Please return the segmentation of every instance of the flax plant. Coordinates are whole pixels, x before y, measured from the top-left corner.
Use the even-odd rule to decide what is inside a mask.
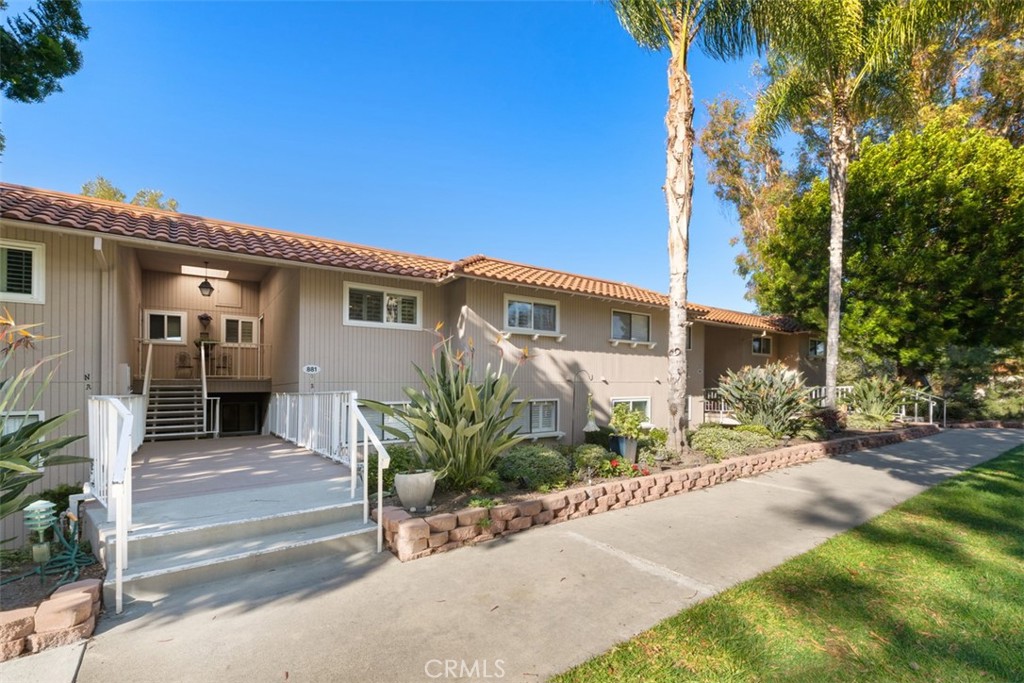
[[[23,509],[32,499],[25,491],[30,485],[43,477],[43,467],[88,462],[88,458],[57,454],[82,436],[47,438],[72,416],[73,412],[60,415],[42,421],[22,424],[15,429],[7,429],[14,412],[29,397],[25,410],[32,412],[51,381],[57,368],[55,361],[64,354],[49,355],[22,369],[12,376],[7,376],[6,369],[15,352],[34,348],[35,343],[47,339],[31,330],[38,325],[17,324],[6,308],[0,318],[0,519]],[[33,377],[46,365],[51,365],[50,370],[32,394],[30,390]]]
[[[432,348],[432,367],[429,373],[413,364],[425,388],[406,387],[404,391],[411,402],[407,405],[390,405],[365,399],[362,404],[398,420],[406,429],[385,424],[386,432],[414,444],[424,465],[433,470],[437,479],[445,479],[453,490],[469,489],[494,468],[499,455],[523,440],[513,426],[523,409],[524,403],[515,404],[517,389],[510,384],[515,370],[529,360],[528,349],[518,349],[501,338],[496,342],[502,357],[497,371],[487,364],[481,380],[475,380],[472,364],[474,353],[473,340],[469,339],[467,348],[453,351],[451,337],[444,336],[440,322],[434,332],[440,340]],[[512,372],[508,375],[504,371],[506,360],[512,364]]]

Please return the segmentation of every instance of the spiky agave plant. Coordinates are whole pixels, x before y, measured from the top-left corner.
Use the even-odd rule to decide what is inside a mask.
[[[439,338],[432,351],[432,369],[429,373],[414,364],[424,388],[407,387],[403,390],[410,400],[409,405],[390,405],[365,399],[362,404],[396,419],[407,429],[386,425],[384,429],[398,438],[410,441],[418,451],[424,464],[435,472],[438,479],[446,479],[451,489],[462,490],[470,488],[493,469],[500,454],[523,440],[512,427],[522,412],[524,403],[515,404],[517,389],[510,384],[515,370],[526,361],[529,353],[521,352],[515,357],[511,375],[503,373],[504,353],[498,371],[487,365],[480,380],[475,380],[472,364],[473,344],[469,341],[468,350],[453,351],[450,337],[444,337],[440,324],[434,329]]]
[[[743,424],[763,425],[775,438],[793,434],[800,429],[802,420],[811,407],[808,398],[809,390],[805,387],[802,375],[780,363],[772,363],[765,366],[745,367],[738,371],[729,371],[720,379],[719,394],[733,412],[737,420]]]
[[[901,381],[884,375],[860,379],[852,385],[848,398],[851,408],[851,413],[848,419],[851,426],[872,429],[882,429],[888,427],[896,417],[904,398],[905,384]]]

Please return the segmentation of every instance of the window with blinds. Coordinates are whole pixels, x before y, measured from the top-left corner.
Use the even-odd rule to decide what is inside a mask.
[[[223,324],[223,343],[231,345],[255,345],[259,343],[258,334],[258,319],[249,317],[233,317],[226,316],[222,318]]]
[[[0,300],[25,303],[45,303],[43,293],[43,274],[45,248],[44,244],[28,243],[10,240],[0,240]]]
[[[404,442],[405,440],[391,432],[387,431],[385,427],[395,428],[409,435],[409,428],[405,423],[398,419],[367,407],[363,407],[360,409],[375,434],[382,442]],[[409,405],[409,403],[395,402],[388,402],[388,405],[399,406]]]
[[[550,434],[558,431],[558,400],[530,400],[515,423],[513,423],[512,428],[517,428],[519,434],[527,435],[532,434]],[[517,405],[522,402],[516,401]]]
[[[361,286],[346,286],[346,299],[345,320],[346,324],[414,328],[420,328],[420,305],[421,297],[420,293],[368,288]]]

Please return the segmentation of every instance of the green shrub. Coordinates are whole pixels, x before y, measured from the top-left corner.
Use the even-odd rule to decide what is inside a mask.
[[[614,406],[610,426],[615,430],[614,433],[619,436],[635,439],[640,439],[646,435],[646,431],[642,425],[647,421],[647,417],[644,412],[637,410],[630,410],[629,404],[625,403],[619,403]]]
[[[390,460],[390,466],[383,471],[383,490],[386,492],[394,490],[394,479],[396,474],[416,471],[423,468],[423,463],[418,453],[410,446],[395,444],[386,447]],[[367,483],[371,494],[375,493],[377,489],[377,472],[378,458],[376,453],[372,453],[368,459]]]
[[[469,499],[467,504],[469,507],[484,508],[488,509],[495,507],[498,502],[491,498],[474,497]]]
[[[772,436],[771,432],[764,425],[758,424],[742,424],[733,428],[735,431],[740,432],[763,435],[764,436]]]
[[[492,469],[501,454],[523,440],[512,427],[527,403],[514,403],[517,391],[511,384],[511,377],[502,372],[501,367],[496,371],[487,366],[482,380],[474,381],[471,361],[474,351],[452,353],[451,338],[441,335],[439,324],[436,331],[441,340],[432,349],[432,372],[428,374],[414,364],[415,369],[426,387],[422,390],[410,387],[403,389],[411,402],[406,405],[395,405],[366,400],[362,403],[403,423],[405,430],[387,425],[383,429],[394,435],[411,441],[423,456],[439,480],[443,479],[450,490],[463,491],[473,487],[478,480]]]
[[[801,421],[809,410],[808,394],[802,375],[780,363],[772,363],[766,366],[746,367],[737,372],[729,371],[720,379],[719,394],[732,411],[739,422],[750,425],[763,425],[773,437],[791,435],[799,429]]]
[[[905,386],[901,381],[884,376],[861,379],[854,383],[847,398],[852,409],[848,419],[849,426],[860,429],[882,429],[888,427],[894,419],[903,401]]]
[[[778,442],[772,437],[750,431],[739,431],[715,424],[707,423],[695,430],[691,438],[691,447],[702,452],[716,460],[745,454],[754,450],[774,446]]]
[[[650,429],[643,437],[638,440],[638,450],[645,450],[658,451],[667,445],[668,437],[668,430],[655,427]]]
[[[822,407],[814,410],[810,413],[807,422],[816,422],[825,433],[834,433],[842,431],[847,427],[847,411],[834,408]],[[812,427],[817,431],[818,427]]]
[[[584,443],[589,444],[598,445],[607,449],[614,431],[610,426],[604,425],[606,426],[600,426],[596,432],[584,432]]]
[[[517,483],[523,487],[532,490],[542,486],[551,486],[564,484],[570,474],[566,461],[556,450],[538,445],[516,446],[498,461],[497,473],[503,480]]]
[[[583,444],[576,448],[573,455],[574,468],[578,470],[589,468],[596,468],[603,461],[610,460],[614,455],[604,447],[594,444]]]
[[[494,495],[502,493],[505,489],[505,486],[498,476],[496,472],[492,471],[479,477],[475,486],[485,493]]]

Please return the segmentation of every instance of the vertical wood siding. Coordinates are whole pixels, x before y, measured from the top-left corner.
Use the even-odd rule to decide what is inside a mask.
[[[269,344],[272,376],[272,390],[276,392],[295,392],[299,390],[298,377],[299,372],[298,345],[300,330],[300,278],[298,269],[288,268],[277,268],[267,274],[260,286],[259,295],[259,311],[264,317],[264,343]]]
[[[86,404],[89,396],[101,393],[102,374],[100,345],[101,325],[101,269],[94,253],[92,237],[79,237],[0,224],[0,230],[5,238],[46,244],[45,304],[31,304],[3,302],[18,323],[43,323],[37,331],[52,338],[38,344],[35,349],[20,351],[12,357],[4,373],[8,376],[50,354],[67,352],[60,360],[51,382],[33,408],[44,411],[47,418],[74,411],[78,412],[55,434],[59,436],[87,434]],[[77,484],[88,480],[89,464],[49,467],[42,480],[29,491],[36,492],[65,483]],[[25,540],[22,514],[16,513],[3,520],[0,526],[0,539],[14,537],[13,545],[17,546]],[[66,454],[88,456],[88,445],[83,438],[68,449]],[[49,369],[45,368],[35,376],[37,388]],[[17,408],[23,410],[29,407],[25,401]],[[35,395],[32,387],[25,393],[30,397]]]
[[[403,387],[420,384],[411,363],[426,369],[430,367],[430,350],[436,339],[433,335],[435,323],[446,320],[445,297],[442,289],[430,283],[304,268],[301,273],[301,331],[299,335],[299,365],[312,364],[319,365],[323,372],[314,376],[302,375],[299,379],[302,392],[321,391],[356,390],[361,397],[385,401],[404,400]],[[420,292],[422,296],[422,329],[414,330],[344,325],[344,286],[346,282]]]
[[[185,312],[185,341],[180,344],[155,344],[153,356],[154,365],[153,374],[154,378],[174,378],[176,373],[175,360],[178,353],[184,351],[193,356],[199,355],[193,342],[203,331],[208,331],[212,340],[223,341],[222,320],[225,316],[258,317],[260,308],[260,282],[214,280],[215,293],[210,297],[203,297],[197,287],[202,278],[166,272],[143,271],[141,276],[142,282],[142,314],[149,310]],[[218,296],[218,289],[235,290],[240,294],[239,298]],[[204,330],[198,318],[203,312],[213,317],[208,327]],[[136,370],[136,376],[142,376],[145,367],[140,365]],[[241,305],[224,305],[237,302]],[[145,330],[143,319],[143,335]]]

